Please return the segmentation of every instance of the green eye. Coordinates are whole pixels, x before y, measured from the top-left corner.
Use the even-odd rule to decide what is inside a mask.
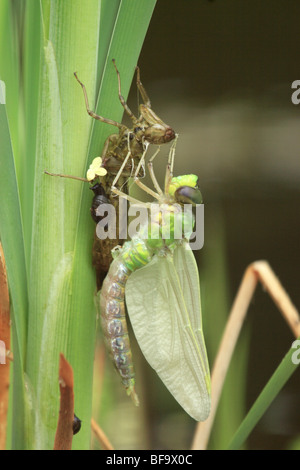
[[[203,201],[202,195],[199,189],[188,186],[182,186],[177,189],[174,194],[176,201],[182,204],[201,204]]]

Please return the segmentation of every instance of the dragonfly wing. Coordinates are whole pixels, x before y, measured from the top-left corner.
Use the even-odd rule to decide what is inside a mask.
[[[208,416],[210,409],[210,386],[206,352],[201,327],[200,293],[197,268],[189,256],[193,254],[187,250],[185,246],[176,248],[174,256],[162,257],[154,256],[153,260],[146,266],[131,274],[126,284],[126,300],[128,311],[135,335],[145,358],[156,371],[166,386],[186,412],[199,421],[204,421]],[[186,273],[184,269],[191,269],[191,273]],[[182,264],[177,272],[178,264]]]
[[[200,284],[197,264],[193,253],[188,243],[185,243],[176,249],[174,255],[174,263],[176,271],[180,280],[180,284],[182,289],[186,306],[189,316],[192,328],[197,338],[197,342],[200,349],[200,354],[203,361],[203,369],[204,369],[209,392],[210,392],[210,374],[202,326],[202,315],[200,291]]]

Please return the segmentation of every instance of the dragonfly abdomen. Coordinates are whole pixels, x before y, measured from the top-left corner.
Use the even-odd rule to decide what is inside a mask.
[[[138,399],[134,389],[135,382],[133,364],[127,325],[125,314],[125,284],[130,274],[130,270],[126,266],[122,259],[119,257],[113,261],[108,274],[103,283],[100,298],[101,322],[107,349],[117,370],[121,376],[122,382],[127,391],[131,396],[136,405],[138,405]]]
[[[100,296],[101,322],[107,349],[116,368],[121,376],[122,382],[127,391],[131,396],[136,405],[138,400],[134,387],[135,382],[134,377],[134,371],[130,343],[126,319],[125,306],[125,286],[131,272],[148,263],[152,256],[144,240],[133,240],[125,244],[119,256],[113,262],[103,283]]]
[[[162,239],[163,229],[167,219],[170,224],[170,218],[165,214],[152,223],[156,224],[161,223],[159,230],[160,237],[156,239],[147,238],[148,232],[148,223],[142,226],[139,234],[135,235],[132,239],[119,248],[119,254],[112,263],[103,284],[100,296],[101,320],[106,343],[107,349],[121,377],[123,384],[127,390],[127,393],[131,395],[135,403],[137,403],[137,397],[135,393],[134,386],[135,382],[133,365],[125,313],[125,289],[127,281],[131,273],[147,265],[152,259],[154,254],[160,253],[160,256],[166,256],[166,254],[173,251],[178,242],[174,238],[173,223],[168,239]],[[174,207],[169,206],[170,214],[175,215]]]

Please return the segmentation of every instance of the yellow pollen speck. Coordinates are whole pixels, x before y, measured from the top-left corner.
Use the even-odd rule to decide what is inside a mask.
[[[87,179],[90,181],[94,180],[97,176],[103,176],[107,174],[107,170],[100,165],[102,165],[102,161],[101,157],[96,157],[91,164],[87,172]]]

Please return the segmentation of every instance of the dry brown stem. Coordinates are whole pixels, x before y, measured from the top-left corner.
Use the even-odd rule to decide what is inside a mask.
[[[60,400],[60,406],[58,423],[55,437],[54,450],[71,450],[72,446],[73,432],[74,406],[73,377],[73,371],[71,366],[65,358],[62,352],[60,355],[59,372]]]
[[[91,421],[91,427],[96,437],[104,450],[112,450],[114,449],[112,445],[103,431],[93,418]]]
[[[0,347],[0,450],[5,449],[6,439],[7,418],[9,391],[9,373],[10,361],[7,360],[5,351],[9,351],[10,347],[10,320],[9,297],[5,261],[1,243],[0,244],[0,342],[1,340]],[[3,365],[4,359],[6,363]]]
[[[198,424],[195,434],[192,449],[204,450],[207,446],[224,382],[234,349],[242,327],[250,303],[257,285],[258,281],[260,282],[273,300],[291,329],[296,338],[300,336],[300,318],[297,310],[292,303],[288,295],[269,265],[266,261],[257,261],[248,266],[246,270],[234,301],[215,361],[212,373],[212,404],[210,416],[206,421]]]

